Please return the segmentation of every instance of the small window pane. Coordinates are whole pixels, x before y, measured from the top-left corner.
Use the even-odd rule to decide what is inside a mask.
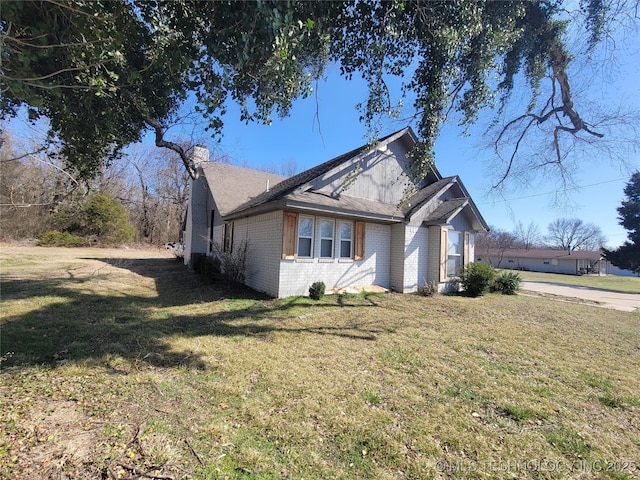
[[[460,269],[460,257],[449,257],[447,263],[447,273],[449,277],[453,277],[457,275]]]
[[[351,256],[351,241],[341,241],[340,244],[340,257],[343,258],[350,258]]]
[[[325,220],[321,222],[321,237],[324,238],[332,239],[333,237],[333,223],[334,222]]]
[[[352,254],[352,223],[340,223],[340,258],[351,258]]]
[[[331,240],[326,239],[322,239],[321,242],[321,249],[320,256],[325,258],[329,258],[333,256],[333,241]]]
[[[462,232],[449,230],[447,235],[448,239],[447,250],[447,277],[456,277],[458,274],[463,264],[463,236]]]
[[[299,229],[299,236],[304,237],[312,237],[313,227],[313,220],[310,218],[306,218],[302,217],[300,220]]]
[[[312,242],[311,238],[299,238],[298,247],[298,256],[303,257],[310,257],[311,255],[311,242]]]
[[[461,241],[461,236],[460,232],[454,231],[449,231],[448,236],[448,255],[455,254],[462,254]]]
[[[351,240],[352,236],[352,225],[349,223],[341,223],[340,228],[340,238],[344,240]]]

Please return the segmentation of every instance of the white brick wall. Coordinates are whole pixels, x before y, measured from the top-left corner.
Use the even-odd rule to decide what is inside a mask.
[[[246,273],[246,284],[254,289],[274,296],[278,296],[280,265],[282,250],[283,211],[278,211],[234,221],[234,248],[238,247],[243,241],[247,241]]]
[[[395,224],[390,227],[391,229],[391,287],[394,291],[401,292],[404,290],[404,256],[405,234],[405,224]]]
[[[246,284],[252,288],[276,297],[283,297],[295,295],[308,295],[308,288],[314,281],[323,281],[327,288],[376,285],[406,293],[414,292],[424,282],[438,282],[440,257],[440,227],[416,227],[399,224],[392,225],[366,224],[365,245],[365,257],[362,261],[334,258],[326,259],[317,258],[320,238],[319,230],[321,217],[314,217],[314,259],[281,260],[282,246],[283,212],[279,211],[234,221],[234,249],[248,238]],[[334,251],[338,250],[338,239],[334,243]],[[336,221],[335,228],[337,233],[340,221]]]
[[[404,250],[405,256],[403,286],[402,293],[416,292],[418,286],[427,281],[428,251],[428,232],[426,227],[419,227],[405,226],[405,245]]]
[[[323,281],[328,289],[350,286],[363,286],[376,285],[390,288],[390,244],[391,226],[366,223],[364,260],[358,261],[337,258],[327,259],[314,258],[310,259],[280,260],[280,273],[279,292],[278,296],[283,297],[295,295],[307,295],[309,287],[314,281]],[[316,220],[316,228],[320,223]]]

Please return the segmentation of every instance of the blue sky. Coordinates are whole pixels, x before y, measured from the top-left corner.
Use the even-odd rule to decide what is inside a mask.
[[[541,234],[546,234],[548,224],[560,217],[576,217],[600,227],[607,240],[607,246],[614,247],[625,241],[627,233],[618,223],[616,211],[624,197],[623,188],[633,172],[640,169],[640,152],[618,147],[610,151],[596,151],[571,157],[574,185],[568,190],[563,190],[553,178],[537,176],[525,182],[510,181],[507,190],[500,195],[489,190],[497,175],[494,167],[495,155],[480,134],[489,118],[481,117],[469,136],[463,136],[454,121],[444,126],[435,147],[437,169],[445,176],[459,175],[490,226],[511,232],[519,221],[528,226],[532,221],[538,226]],[[240,123],[238,109],[231,104],[225,117],[222,142],[217,144],[201,136],[201,128],[184,125],[170,132],[167,138],[178,142],[194,135],[217,155],[229,155],[235,164],[250,167],[274,168],[294,161],[298,172],[314,166],[363,144],[368,140],[367,128],[360,122],[356,104],[366,99],[366,85],[355,77],[350,81],[342,80],[335,68],[328,71],[326,81],[320,83],[314,96],[296,101],[289,117],[274,120],[271,126]],[[627,31],[624,35],[605,42],[594,55],[593,64],[574,62],[570,76],[577,107],[586,118],[589,110],[581,108],[589,102],[640,112],[640,36],[637,31]],[[380,133],[385,135],[408,125],[407,120],[395,122],[388,120]],[[639,142],[640,120],[635,119],[636,131],[627,130],[623,133]],[[145,139],[145,144],[153,143],[150,133]],[[624,166],[615,158],[616,154],[625,160]],[[529,101],[527,92],[519,101]]]
[[[496,157],[481,134],[490,118],[481,116],[469,136],[464,136],[455,121],[444,125],[435,147],[437,169],[445,176],[459,175],[488,223],[495,228],[512,231],[518,222],[537,225],[542,235],[546,234],[549,223],[560,217],[576,217],[600,227],[610,248],[626,241],[627,233],[618,223],[616,210],[624,198],[623,189],[633,172],[640,169],[639,133],[640,129],[640,36],[637,26],[632,21],[601,42],[588,60],[582,54],[572,64],[569,73],[576,106],[585,119],[589,119],[594,105],[634,112],[639,116],[627,124],[637,129],[624,128],[607,137],[614,140],[610,150],[577,151],[566,160],[573,173],[573,183],[565,190],[552,176],[535,175],[525,181],[511,180],[501,195],[490,189],[496,178],[495,163]],[[366,99],[366,86],[359,80],[346,81],[330,69],[326,81],[319,84],[315,96],[296,102],[288,118],[274,120],[271,126],[242,123],[234,120],[240,116],[233,107],[226,116],[222,143],[214,148],[218,153],[230,155],[234,162],[243,166],[268,168],[293,161],[301,171],[361,145],[368,140],[366,127],[360,123],[356,104]],[[572,39],[571,51],[584,51],[584,32],[583,26],[577,26]],[[517,115],[522,113],[530,94],[515,91],[516,107],[510,114]],[[404,127],[409,123],[387,121],[380,134],[384,135]],[[635,147],[615,142],[617,133],[636,143]]]
[[[625,242],[626,232],[618,223],[616,211],[624,197],[623,189],[633,170],[640,169],[640,154],[624,152],[627,165],[621,165],[606,155],[594,155],[572,159],[576,164],[573,187],[565,192],[555,182],[539,177],[524,183],[510,182],[509,190],[501,194],[491,192],[490,187],[496,176],[491,166],[494,155],[491,149],[482,146],[487,141],[480,137],[481,127],[472,129],[470,136],[461,136],[461,129],[454,124],[446,124],[436,144],[436,165],[443,176],[459,175],[489,225],[512,232],[517,222],[537,224],[542,234],[546,234],[548,224],[559,217],[576,217],[600,227],[606,237],[608,246],[613,247]],[[234,163],[249,167],[274,167],[294,160],[300,172],[367,142],[367,129],[360,121],[355,105],[366,98],[366,90],[363,83],[355,79],[350,82],[342,79],[336,74],[330,73],[326,81],[319,84],[315,96],[296,102],[288,118],[274,120],[271,126],[248,124],[233,120],[239,116],[233,107],[225,119],[223,143],[211,147],[216,153],[230,155]],[[590,97],[597,96],[596,101],[615,102],[622,99],[627,106],[640,110],[640,87],[637,81],[640,71],[639,55],[626,55],[625,62],[618,65],[620,73],[606,77],[606,86],[595,86],[593,77],[576,79],[587,84]],[[381,133],[386,134],[406,126],[407,122],[387,121]]]

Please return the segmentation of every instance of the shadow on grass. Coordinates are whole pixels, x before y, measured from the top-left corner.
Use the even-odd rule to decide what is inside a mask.
[[[277,331],[339,336],[360,340],[375,340],[377,334],[385,331],[376,324],[352,323],[343,327],[322,325],[299,327],[293,322],[281,321],[306,316],[304,312],[311,309],[375,306],[374,302],[359,305],[343,297],[315,303],[300,297],[274,300],[242,286],[208,282],[174,259],[130,259],[106,258],[97,260],[154,280],[156,295],[128,294],[137,290],[128,283],[118,284],[110,269],[99,270],[84,278],[68,272],[68,277],[38,280],[8,279],[2,283],[2,300],[22,300],[28,303],[29,311],[21,314],[3,314],[0,341],[0,353],[3,357],[2,366],[24,366],[72,361],[104,362],[112,355],[140,363],[162,367],[184,365],[194,368],[206,368],[202,353],[173,350],[168,339],[173,336],[194,337],[211,335],[228,337],[253,336],[260,340]],[[96,281],[110,285],[106,294],[95,294]]]

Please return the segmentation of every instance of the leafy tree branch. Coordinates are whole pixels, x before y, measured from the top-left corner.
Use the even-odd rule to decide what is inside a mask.
[[[405,98],[411,97],[418,133],[423,143],[413,156],[418,171],[433,162],[433,147],[443,123],[453,112],[460,115],[462,127],[475,123],[483,110],[497,107],[500,117],[520,78],[524,78],[532,98],[527,108],[505,124],[495,145],[515,136],[502,181],[509,177],[512,164],[521,158],[521,144],[543,125],[553,149],[553,162],[561,169],[566,157],[565,138],[600,139],[607,134],[593,127],[598,121],[576,105],[568,70],[573,58],[566,47],[570,29],[588,28],[589,36],[587,56],[609,33],[609,25],[623,16],[637,22],[637,0],[581,0],[578,5],[568,1],[437,2],[418,0],[397,1],[309,2],[300,1],[226,2],[116,0],[108,2],[35,0],[20,2],[3,2],[0,26],[2,97],[0,103],[1,114],[10,116],[26,105],[32,118],[47,117],[51,124],[51,137],[58,140],[63,158],[80,176],[88,178],[119,156],[123,147],[140,139],[146,130],[155,133],[156,145],[178,153],[191,177],[196,172],[180,142],[166,139],[166,128],[188,98],[197,98],[196,110],[206,119],[213,136],[221,136],[229,102],[239,104],[242,121],[270,124],[273,115],[287,116],[295,99],[311,96],[314,83],[323,78],[327,65],[337,65],[343,77],[362,76],[370,91],[361,108],[363,121],[374,131],[381,115],[396,115]],[[395,108],[387,77],[401,79],[401,103]],[[552,93],[541,110],[538,106],[543,79],[550,77]]]

